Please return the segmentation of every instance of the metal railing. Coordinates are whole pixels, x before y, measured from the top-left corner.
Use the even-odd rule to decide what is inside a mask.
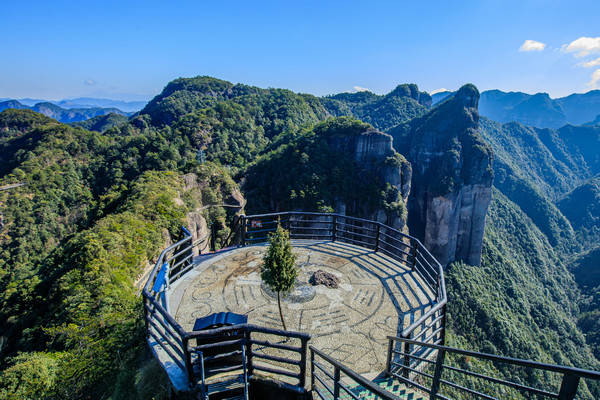
[[[400,356],[402,363],[391,361],[388,365],[387,374],[430,395],[431,399],[452,400],[451,394],[466,396],[468,398],[494,399],[515,398],[520,395],[529,398],[547,398],[563,400],[575,399],[581,379],[600,380],[600,372],[542,363],[459,349],[389,336],[389,352]],[[468,365],[473,365],[475,360],[482,362],[489,361],[495,369],[510,371],[522,368],[540,372],[553,373],[560,379],[560,387],[551,389],[530,386],[514,380],[490,376],[483,370],[461,366],[457,359],[469,360]],[[414,351],[395,350],[396,346],[406,350],[411,347],[428,349],[437,353],[434,360],[417,356]],[[428,368],[416,368],[417,363],[427,363]],[[456,382],[468,382],[471,384],[460,384]],[[393,345],[398,342],[401,346]]]
[[[385,400],[399,400],[400,398],[358,374],[331,357],[311,346],[310,345],[311,359],[311,386],[313,393],[315,393],[323,400],[346,398],[351,398],[355,399],[364,398],[366,391],[370,396],[374,395]],[[323,392],[324,388],[328,393]]]

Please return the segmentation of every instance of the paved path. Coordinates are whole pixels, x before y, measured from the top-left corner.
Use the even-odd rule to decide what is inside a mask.
[[[340,278],[341,283],[338,290],[316,285],[316,294],[312,300],[302,303],[283,301],[283,311],[288,329],[309,332],[312,336],[310,344],[331,355],[357,372],[364,374],[381,372],[385,367],[387,348],[387,335],[396,335],[431,307],[433,296],[418,276],[409,269],[400,266],[389,257],[360,247],[338,242],[293,241],[299,269],[299,282],[307,283],[312,273],[319,269],[332,273]],[[212,257],[201,256],[195,270],[176,282],[169,291],[170,311],[185,330],[191,331],[195,319],[215,312],[226,311],[247,314],[250,323],[275,328],[282,328],[275,299],[261,287],[260,272],[265,246],[250,246],[227,251]]]

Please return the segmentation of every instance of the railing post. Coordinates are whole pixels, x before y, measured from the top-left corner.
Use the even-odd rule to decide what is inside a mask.
[[[304,388],[306,383],[306,376],[307,346],[307,342],[306,338],[301,338],[301,352],[299,384],[300,387]]]
[[[391,365],[393,357],[393,339],[389,338],[388,338],[388,349],[386,367],[386,372],[388,376],[391,376]]]
[[[580,377],[576,375],[566,373],[563,377],[558,397],[561,400],[571,400],[575,399],[576,394],[577,394]]]
[[[443,365],[446,351],[440,348],[436,357],[436,361],[434,374],[431,388],[430,397],[433,399],[435,399],[439,389],[441,377],[443,370]]]
[[[340,389],[340,369],[336,364],[334,367],[334,400],[335,400],[339,399]]]
[[[416,270],[417,261],[418,251],[418,242],[411,240],[412,246],[413,244],[412,254],[413,258],[412,263],[412,269],[413,271]]]
[[[446,305],[445,305],[441,307],[442,316],[441,323],[442,327],[441,336],[441,343],[440,343],[443,347],[445,344],[446,322]]]
[[[403,363],[405,368],[403,368],[403,374],[404,378],[409,379],[409,375],[410,359],[410,343],[406,342],[405,342],[403,347],[404,357],[404,361]]]
[[[311,385],[310,389],[311,391],[315,389],[315,375],[314,356],[314,352],[311,348],[310,353],[311,367],[310,371],[311,375]]]
[[[183,337],[182,340],[183,348],[185,359],[185,364],[187,372],[188,379],[188,383],[190,387],[194,387],[196,383],[194,374],[193,367],[191,360],[191,355],[189,349],[189,337]]]
[[[376,236],[375,251],[376,253],[379,249],[380,237],[380,232],[381,224],[379,223],[377,223]]]
[[[332,241],[334,242],[336,241],[337,231],[337,216],[334,215],[333,217],[332,224]]]
[[[247,368],[248,376],[252,376],[254,372],[253,363],[252,343],[251,342],[251,332],[247,327],[246,329],[246,350],[247,364]]]
[[[241,219],[241,223],[240,227],[241,231],[241,245],[243,248],[246,244],[246,219],[245,215],[241,215],[240,217]]]

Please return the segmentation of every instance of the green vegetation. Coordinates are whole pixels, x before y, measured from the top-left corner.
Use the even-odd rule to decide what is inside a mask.
[[[93,131],[102,132],[114,127],[125,123],[128,121],[128,117],[120,114],[114,113],[107,113],[109,114],[94,117],[83,121],[73,123],[70,125],[82,127],[84,129]]]
[[[390,166],[399,168],[408,162],[396,152],[394,157],[372,162],[359,162],[354,159],[353,148],[349,150],[338,146],[354,141],[360,134],[373,129],[370,125],[348,117],[327,120],[311,128],[299,131],[286,143],[260,157],[246,169],[244,176],[246,180],[244,188],[247,197],[253,200],[248,205],[248,213],[268,211],[293,210],[332,212],[340,202],[346,205],[346,211],[349,215],[368,216],[380,209],[387,209],[389,218],[398,217],[405,221],[406,209],[400,193],[397,188],[386,185],[381,172]]]
[[[165,377],[146,350],[141,305],[136,283],[143,270],[165,245],[167,236],[176,237],[189,212],[198,213],[204,204],[221,204],[238,190],[224,168],[209,162],[200,165],[192,159],[193,152],[186,161],[175,149],[184,147],[165,132],[143,130],[130,125],[126,135],[102,134],[60,124],[27,110],[0,113],[0,124],[4,126],[0,153],[6,156],[0,185],[21,181],[28,185],[0,193],[4,225],[0,233],[0,334],[2,338],[0,365],[0,397],[25,399],[56,398],[133,398],[164,397],[167,393]],[[228,225],[231,216],[221,209],[206,208],[202,212],[208,224]]]
[[[334,116],[352,116],[368,123],[381,130],[385,130],[425,114],[431,105],[432,100],[428,93],[419,92],[417,85],[412,84],[398,85],[391,93],[380,96],[368,91],[364,91],[353,93],[343,93],[323,98],[321,100],[328,111]]]
[[[261,269],[261,279],[270,289],[277,293],[278,306],[283,329],[287,330],[281,306],[281,295],[286,295],[293,289],[298,272],[295,265],[296,257],[292,252],[292,248],[289,233],[278,224],[276,231],[269,235],[269,244],[263,260],[264,263]]]
[[[453,345],[493,353],[545,362],[595,369],[600,368],[600,363],[595,359],[586,343],[586,338],[577,327],[579,291],[574,280],[545,236],[517,206],[496,190],[488,215],[481,267],[459,264],[450,265],[447,280],[449,295],[448,318],[450,333],[449,342]],[[550,374],[529,375],[524,369],[506,369],[499,371],[502,375],[542,387],[558,387],[557,377]],[[599,398],[600,388],[596,386],[592,390],[592,395],[584,389],[581,398]]]

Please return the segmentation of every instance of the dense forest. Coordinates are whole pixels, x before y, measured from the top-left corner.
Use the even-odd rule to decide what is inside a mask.
[[[70,127],[30,110],[7,110],[0,112],[0,185],[22,182],[27,185],[0,193],[0,209],[3,225],[0,229],[0,398],[13,399],[99,398],[126,399],[166,398],[168,382],[145,346],[139,280],[164,246],[178,238],[180,226],[187,224],[190,213],[200,213],[209,225],[216,224],[226,231],[234,213],[201,208],[205,205],[218,204],[242,190],[250,212],[291,209],[332,211],[341,197],[349,204],[362,204],[347,212],[366,213],[379,208],[406,218],[407,204],[401,193],[376,174],[365,180],[364,166],[328,145],[328,136],[350,136],[377,129],[391,134],[397,142],[396,153],[382,163],[406,169],[409,165],[399,148],[409,142],[419,120],[428,122],[430,113],[443,109],[444,100],[432,107],[431,97],[413,85],[401,85],[384,96],[366,92],[319,97],[278,89],[263,89],[206,77],[173,80],[138,114],[128,119],[109,114]],[[481,152],[494,151],[494,190],[487,217],[481,266],[471,266],[459,261],[448,266],[449,345],[600,370],[600,281],[598,269],[600,239],[598,161],[600,127],[591,125],[542,130],[517,123],[501,123],[481,118],[475,149]],[[524,371],[507,371],[530,384],[553,381],[548,376],[530,376]],[[600,398],[597,387],[584,388],[583,398]],[[356,191],[357,178],[370,182]]]

